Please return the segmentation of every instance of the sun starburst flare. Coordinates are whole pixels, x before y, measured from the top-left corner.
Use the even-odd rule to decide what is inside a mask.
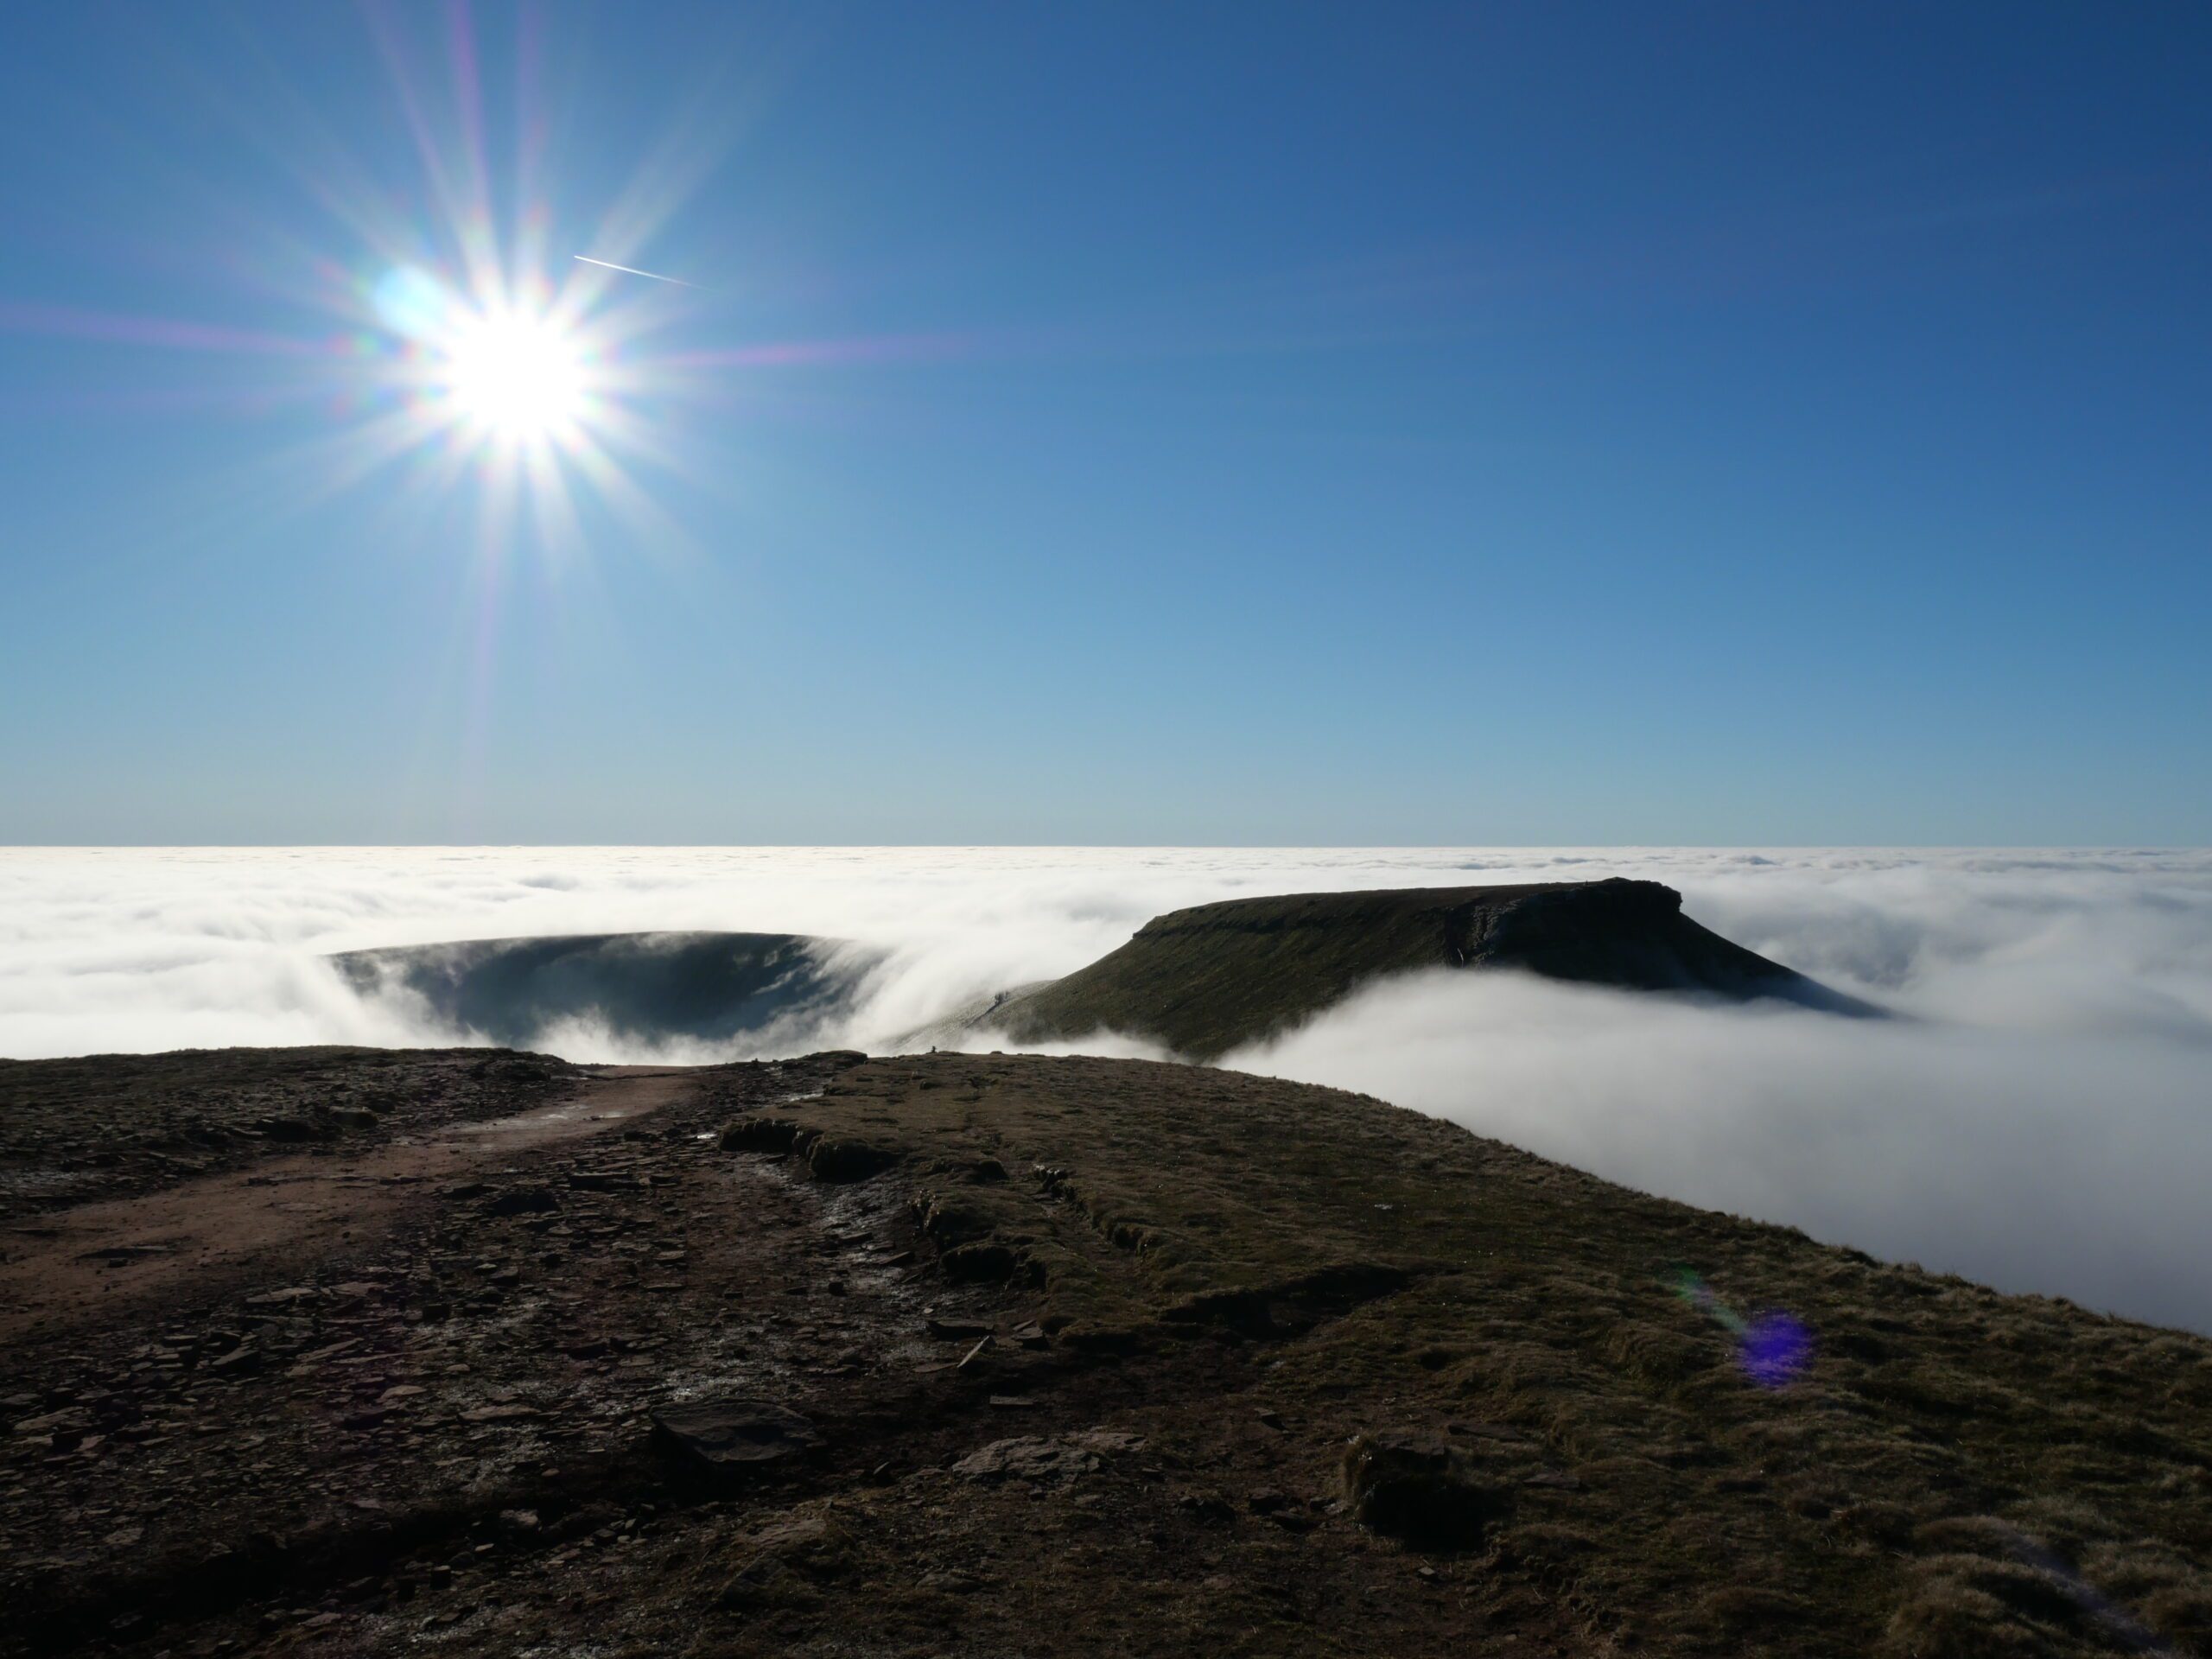
[[[730,448],[742,419],[787,408],[804,418],[825,405],[813,389],[779,404],[797,375],[967,355],[966,335],[760,336],[759,295],[735,292],[712,226],[684,222],[684,209],[742,131],[743,101],[726,95],[733,64],[702,65],[699,94],[671,100],[667,126],[621,175],[594,156],[557,163],[552,138],[572,124],[550,98],[542,21],[526,10],[491,27],[512,76],[483,74],[480,19],[454,6],[435,29],[404,13],[372,6],[362,14],[391,97],[389,125],[340,129],[277,85],[245,87],[231,107],[263,156],[298,193],[283,216],[232,213],[236,228],[177,252],[198,293],[175,317],[0,293],[0,330],[86,342],[106,356],[68,395],[77,406],[132,413],[234,417],[249,440],[195,480],[196,498],[173,530],[178,546],[217,547],[286,524],[312,545],[317,517],[346,502],[374,513],[388,543],[460,573],[451,657],[480,690],[491,684],[496,648],[524,575],[550,577],[531,590],[557,607],[618,559],[678,567],[702,556],[693,511],[745,476]]]
[[[530,292],[513,299],[497,293],[480,301],[452,293],[420,267],[406,266],[389,272],[377,285],[372,302],[381,322],[404,343],[396,370],[425,439],[447,436],[465,446],[510,450],[545,448],[569,452],[589,443],[611,416],[612,367],[606,350],[575,310]]]

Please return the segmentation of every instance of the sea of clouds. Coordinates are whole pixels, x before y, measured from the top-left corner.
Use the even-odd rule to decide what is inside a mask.
[[[339,849],[0,850],[0,1055],[17,1058],[241,1044],[464,1041],[404,999],[363,1000],[323,959],[335,950],[519,935],[702,930],[797,932],[855,941],[855,1001],[830,1024],[777,1031],[775,1047],[883,1046],[961,1005],[1092,961],[1159,912],[1220,898],[1294,891],[1638,875],[1681,888],[1691,916],[1752,949],[1913,1018],[1845,1021],[1784,1006],[1713,1007],[1491,974],[1436,974],[1384,983],[1227,1065],[1368,1091],[1647,1190],[1802,1227],[1817,1237],[2143,1318],[2212,1330],[2212,851],[986,849]],[[585,1020],[543,1033],[537,1046],[584,1059],[704,1059],[723,1055],[625,1046]],[[1087,1051],[1141,1053],[1142,1045],[1102,1034]]]

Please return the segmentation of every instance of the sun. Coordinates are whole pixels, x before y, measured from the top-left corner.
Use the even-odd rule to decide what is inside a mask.
[[[473,457],[499,470],[506,460],[558,460],[585,465],[601,454],[604,436],[620,423],[624,381],[603,318],[594,319],[589,291],[556,290],[537,273],[480,270],[468,283],[449,281],[416,264],[390,267],[367,291],[372,315],[403,346],[391,362],[392,383],[402,393],[408,442],[438,445],[456,457]]]
[[[590,401],[588,353],[578,335],[547,315],[513,310],[465,316],[456,321],[440,346],[439,380],[458,421],[489,441],[518,446],[559,440],[577,431],[586,420]]]

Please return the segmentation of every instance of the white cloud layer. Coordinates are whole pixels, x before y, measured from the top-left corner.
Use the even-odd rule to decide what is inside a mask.
[[[780,1045],[877,1046],[995,988],[1065,972],[1113,948],[1153,913],[1219,897],[1324,889],[1643,874],[1681,887],[1692,916],[1754,950],[1917,1017],[1891,1023],[1836,1020],[1785,1008],[1710,1008],[1497,976],[1434,976],[1382,985],[1232,1065],[1372,1092],[1653,1192],[1801,1226],[1817,1236],[2149,1319],[2212,1329],[2212,852],[1558,850],[554,849],[0,850],[0,1054],[21,1057],[238,1044],[449,1042],[457,1037],[402,1003],[363,1001],[321,958],[335,950],[472,938],[664,930],[788,931],[889,946],[838,1025],[779,1034]],[[622,1046],[584,1020],[545,1033],[540,1045],[578,1058],[721,1058]],[[1101,1039],[1090,1052],[1136,1052],[1124,1039]]]

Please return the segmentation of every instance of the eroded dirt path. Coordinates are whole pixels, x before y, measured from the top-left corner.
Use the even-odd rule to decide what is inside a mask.
[[[695,1070],[631,1066],[590,1067],[575,1092],[550,1104],[491,1121],[454,1124],[434,1133],[349,1154],[331,1147],[282,1157],[143,1196],[88,1205],[8,1225],[9,1259],[0,1262],[0,1342],[66,1339],[73,1332],[156,1299],[187,1297],[282,1256],[291,1270],[305,1270],[334,1250],[364,1249],[391,1227],[410,1200],[539,1148],[608,1133],[687,1097],[700,1086]]]
[[[1000,1656],[1192,1651],[1180,1605],[1217,1610],[1221,1592],[1184,1565],[1236,1511],[1160,1429],[1195,1399],[1210,1429],[1255,1376],[1253,1348],[1198,1338],[1141,1352],[1059,1345],[1043,1327],[1036,1282],[944,1265],[945,1242],[1004,1220],[1060,1242],[1071,1271],[1122,1274],[1131,1256],[1046,1185],[1014,1176],[980,1143],[855,1175],[900,1106],[853,1053],[674,1075],[632,1074],[486,1132],[423,1136],[444,1179],[404,1187],[373,1225],[346,1208],[354,1237],[322,1251],[267,1245],[225,1270],[188,1273],[58,1340],[0,1345],[0,1655],[362,1656],[605,1652],[719,1659],[791,1651]],[[804,1427],[804,1449],[733,1471],[702,1457],[676,1425],[734,1408]],[[1315,1576],[1305,1542],[1318,1523],[1302,1494],[1233,1543],[1276,1603]],[[855,1113],[849,1164],[726,1137],[735,1122],[829,1111]],[[1297,1441],[1248,1402],[1198,1456],[1211,1470],[1226,1444],[1276,1486],[1295,1471]],[[977,1099],[963,1061],[948,1058],[920,1078],[963,1122]],[[1359,1563],[1339,1560],[1320,1576],[1332,1602],[1357,1592]],[[480,1160],[449,1143],[496,1147]]]
[[[827,1054],[576,1084],[526,1060],[320,1057],[290,1096],[378,1074],[530,1064],[527,1096],[413,1090],[378,1115],[379,1149],[258,1164],[235,1194],[255,1217],[197,1245],[240,1253],[144,1281],[53,1338],[0,1344],[0,1655],[197,1659],[1090,1659],[1090,1656],[1656,1657],[2212,1654],[2202,1568],[2212,1543],[2212,1349],[2201,1340],[1992,1292],[1638,1194],[1361,1096],[1197,1067],[1076,1058]],[[1808,1370],[1777,1387],[1749,1369],[1730,1306],[1780,1310],[1817,1338]],[[321,1238],[296,1230],[302,1201],[330,1206]],[[275,1064],[219,1056],[190,1063],[209,1073]],[[370,1171],[436,1178],[355,1185]]]
[[[194,1242],[124,1291],[81,1290],[29,1338],[0,1343],[0,1503],[1,1654],[106,1649],[112,1640],[181,1625],[194,1631],[179,1652],[232,1651],[266,1631],[333,1624],[302,1606],[429,1604],[394,1640],[463,1617],[437,1603],[442,1586],[482,1588],[486,1567],[542,1559],[556,1530],[615,1543],[656,1511],[698,1501],[641,1448],[654,1411],[732,1392],[798,1403],[825,1420],[855,1419],[903,1438],[916,1369],[934,1350],[904,1267],[899,1193],[823,1187],[774,1159],[734,1159],[717,1145],[729,1114],[818,1092],[855,1055],[687,1071],[606,1069],[574,1094],[524,1113],[422,1133],[411,1145],[264,1160],[249,1173],[83,1212],[41,1218],[83,1230],[37,1242],[47,1287],[83,1283],[78,1255],[174,1230]]]

